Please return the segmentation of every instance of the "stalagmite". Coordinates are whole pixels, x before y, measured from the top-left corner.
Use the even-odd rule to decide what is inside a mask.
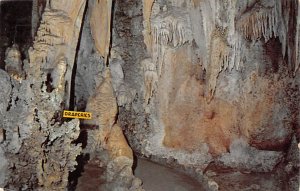
[[[133,153],[127,142],[125,137],[120,126],[116,122],[118,111],[118,107],[116,97],[112,85],[111,80],[111,76],[109,68],[106,68],[103,82],[98,86],[96,90],[95,95],[90,98],[87,105],[86,110],[93,113],[93,120],[86,121],[85,123],[96,127],[96,129],[88,131],[88,143],[86,148],[86,152],[89,153],[92,160],[96,158],[101,158],[101,152],[107,152],[109,156],[103,162],[106,166],[106,176],[108,183],[116,179],[120,178],[122,180],[115,184],[121,184],[123,188],[127,185],[131,185],[132,180],[135,178],[132,171],[133,159]],[[112,186],[107,186],[110,188]]]
[[[118,110],[114,93],[113,86],[112,88],[111,76],[109,68],[106,68],[104,75],[104,79],[103,81],[97,88],[94,95],[90,97],[86,108],[86,111],[94,113],[94,115],[93,120],[88,120],[85,122],[86,124],[95,125],[99,126],[100,129],[110,129],[113,125],[115,122],[115,117],[117,114]],[[103,138],[101,143],[102,144],[104,140],[104,138]],[[105,137],[106,135],[103,136]]]
[[[62,57],[60,57],[57,62],[56,66],[55,67],[51,73],[52,83],[54,89],[55,87],[56,91],[58,91],[62,93],[65,91],[65,76],[67,69],[68,65],[66,61],[66,58]]]
[[[216,87],[217,81],[218,76],[220,72],[228,68],[229,62],[229,58],[228,60],[230,50],[223,36],[222,37],[222,32],[218,30],[215,30],[211,40],[211,45],[210,60],[209,64],[206,69],[207,71],[208,80],[207,101],[210,102],[214,95]]]
[[[19,81],[20,80],[23,78],[24,78],[23,65],[21,58],[21,54],[19,48],[17,44],[13,44],[13,46],[12,47],[7,49],[5,53],[5,70],[15,79]]]

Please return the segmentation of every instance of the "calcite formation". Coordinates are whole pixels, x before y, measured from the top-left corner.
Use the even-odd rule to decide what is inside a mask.
[[[123,126],[128,128],[127,133],[128,139],[134,150],[138,151],[141,155],[156,158],[174,159],[177,163],[188,167],[192,166],[204,170],[210,162],[218,162],[223,165],[239,169],[246,166],[246,170],[252,171],[269,172],[282,163],[283,154],[290,143],[294,132],[295,123],[299,126],[299,113],[297,100],[299,96],[299,70],[298,28],[299,2],[287,0],[273,1],[251,1],[189,0],[179,1],[175,0],[149,1],[144,0],[143,5],[143,32],[138,32],[132,29],[133,39],[143,35],[145,46],[143,51],[133,47],[128,50],[125,42],[123,46],[133,59],[132,63],[138,62],[136,70],[132,69],[124,70],[125,76],[135,75],[134,71],[143,74],[137,78],[143,83],[138,83],[141,88],[137,93],[139,101],[133,102],[131,111],[121,111],[120,115]],[[257,156],[254,161],[245,164],[247,160],[238,154],[246,156]],[[119,26],[121,22],[117,22],[114,26],[116,31],[120,31],[126,27]],[[243,140],[244,148],[235,148],[236,142]],[[115,36],[115,41],[120,43],[122,38],[131,41],[127,38]],[[129,23],[137,25],[136,19],[132,17]],[[119,8],[121,14],[133,15]],[[129,84],[136,84],[133,79]]]
[[[131,103],[135,97],[136,93],[136,91],[132,88],[128,86],[125,82],[124,78],[124,74],[122,66],[124,62],[120,55],[116,50],[112,49],[111,48],[110,56],[109,61],[110,59],[109,65],[112,77],[112,84],[114,91],[116,95],[117,101],[118,106],[125,106]]]
[[[156,83],[158,80],[158,76],[156,66],[150,57],[146,59],[141,62],[144,72],[144,79],[145,89],[144,98],[146,103],[148,103],[153,94],[154,91],[156,87]]]
[[[4,118],[1,125],[5,133],[5,139],[1,144],[1,161],[4,161],[5,167],[1,165],[1,187],[7,187],[8,189],[17,190],[21,189],[26,190],[62,190],[66,188],[68,184],[68,176],[70,171],[73,171],[76,164],[76,158],[80,153],[81,149],[80,145],[73,144],[79,135],[79,120],[66,121],[62,119],[61,114],[62,110],[68,107],[71,76],[82,19],[85,4],[85,0],[78,0],[73,2],[52,0],[48,2],[35,40],[29,54],[29,62],[24,62],[24,68],[26,72],[26,78],[22,80],[22,83],[12,78],[8,79],[2,76],[2,80],[5,80],[11,87],[7,93],[10,95],[8,102],[3,100],[6,108],[2,114]],[[58,91],[48,91],[48,85],[52,85]],[[52,84],[47,82],[52,80]]]
[[[102,73],[104,65],[104,60],[102,56],[98,52],[94,42],[95,42],[91,33],[91,29],[89,19],[92,11],[90,7],[92,7],[94,3],[93,1],[89,1],[83,23],[80,41],[78,47],[76,62],[75,81],[75,88],[74,92],[75,100],[75,106],[77,110],[84,110],[88,99],[93,94],[96,87],[101,83],[102,79]]]
[[[97,130],[92,133],[88,134],[92,137],[87,140],[91,141],[88,145],[87,150],[92,153],[99,149],[103,148],[106,144],[106,140],[108,139],[109,133],[111,129],[115,123],[115,118],[118,111],[116,100],[111,82],[111,77],[109,69],[107,68],[104,75],[104,79],[102,83],[96,88],[94,95],[90,97],[87,104],[86,111],[90,112],[94,114],[93,119],[85,122],[86,125],[96,126]]]
[[[13,78],[17,80],[22,80],[20,79],[24,78],[23,65],[21,58],[21,54],[19,48],[17,44],[13,44],[12,47],[7,49],[5,53],[5,69]]]
[[[163,65],[164,61],[162,60],[165,54],[167,47],[172,47],[174,48],[179,47],[188,42],[191,42],[192,38],[192,32],[190,26],[191,26],[189,17],[186,12],[182,12],[175,10],[171,10],[173,11],[168,10],[167,6],[164,6],[161,12],[156,13],[156,16],[152,20],[151,24],[152,44],[152,58],[158,65],[158,75],[161,75],[163,69]]]
[[[105,62],[107,62],[109,51],[110,44],[111,40],[111,30],[112,4],[112,0],[94,0],[94,4],[92,8],[92,11],[90,21],[91,30],[93,37],[95,41],[95,45],[100,55],[104,57]]]
[[[52,84],[51,84],[56,90],[60,92],[64,92],[65,84],[65,76],[67,69],[68,65],[65,58],[64,57],[60,57],[57,61],[56,65],[51,72]]]
[[[135,178],[132,171],[133,159],[133,154],[131,149],[128,144],[120,126],[116,123],[117,113],[118,113],[117,102],[113,89],[111,80],[111,76],[109,68],[106,68],[103,82],[96,88],[95,95],[90,98],[87,105],[86,110],[95,114],[93,120],[87,121],[84,124],[93,126],[97,129],[88,131],[88,141],[86,149],[86,152],[90,154],[91,159],[100,158],[106,167],[106,181],[108,182],[101,186],[106,190],[122,188],[123,189],[127,188],[129,189],[133,186],[132,182]],[[108,154],[108,158],[104,159],[100,156],[106,151]]]
[[[144,28],[143,32],[144,36],[144,43],[146,44],[147,48],[148,51],[151,52],[152,48],[151,29],[151,21],[150,23],[152,8],[154,1],[155,0],[143,0],[143,24]]]

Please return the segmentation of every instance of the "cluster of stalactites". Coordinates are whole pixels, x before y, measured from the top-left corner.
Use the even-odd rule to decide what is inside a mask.
[[[252,9],[244,14],[242,16],[236,23],[236,29],[243,34],[243,36],[251,40],[264,39],[265,43],[272,38],[278,37],[281,43],[282,51],[282,55],[284,58],[287,54],[288,63],[295,76],[299,68],[300,62],[300,1],[284,0],[262,0],[257,2]],[[290,23],[293,19],[296,23],[296,30],[292,29],[294,27],[290,27]],[[294,19],[292,14],[295,10],[296,18]],[[295,38],[292,41],[291,38]]]
[[[153,20],[152,27],[153,40],[155,44],[159,44],[160,45],[177,47],[182,45],[187,42],[192,40],[191,37],[191,30],[186,22],[190,22],[186,19],[178,17],[179,18],[177,18],[172,15],[165,16],[167,17],[161,18],[159,17]]]
[[[183,7],[181,2],[176,0],[167,0],[173,9],[168,11],[168,7],[159,1],[155,1],[152,7],[151,24],[152,48],[152,60],[156,65],[159,78],[163,67],[164,54],[167,48],[176,48],[194,40],[204,53],[201,55],[202,59],[203,69],[209,71],[211,84],[209,84],[209,91],[212,97],[216,87],[216,79],[221,71],[234,69],[239,70],[243,64],[242,60],[244,52],[242,47],[245,39],[253,41],[260,40],[268,41],[272,38],[278,38],[281,43],[282,51],[282,57],[287,57],[295,76],[300,66],[300,1],[294,2],[294,0],[258,0],[260,1],[248,0],[241,1],[233,0],[228,1],[218,0],[206,0],[202,1],[194,0],[190,0],[189,6]],[[291,31],[290,23],[293,16],[291,13],[292,8],[296,13],[296,31]],[[202,32],[194,30],[197,24],[200,24]],[[198,16],[191,15],[198,11],[200,12]],[[293,40],[289,37],[291,34],[295,35]],[[199,16],[201,21],[195,21]],[[294,5],[286,8],[287,4]],[[194,9],[189,13],[189,9]]]
[[[44,13],[43,14],[42,19],[33,44],[33,49],[29,50],[30,62],[33,63],[37,60],[35,59],[40,59],[40,61],[44,63],[47,62],[47,57],[49,53],[49,50],[54,51],[53,48],[56,45],[64,45],[67,37],[69,37],[65,35],[65,32],[61,26],[64,25],[68,25],[71,23],[71,19],[67,16],[65,12],[59,10],[55,10],[49,9],[49,5],[47,5],[47,6]]]
[[[227,69],[231,70],[234,69],[239,70],[244,63],[242,59],[244,52],[242,46],[245,39],[253,41],[260,40],[268,41],[272,38],[278,38],[281,43],[282,51],[282,57],[287,56],[291,72],[293,70],[295,76],[300,67],[300,1],[294,2],[290,0],[269,0],[253,1],[249,0],[245,1],[227,1],[214,0],[210,1],[201,1],[198,5],[202,15],[202,24],[207,53],[204,59],[203,67],[208,73],[208,91],[210,99],[212,98],[216,87],[216,83],[219,73]],[[290,20],[292,19],[291,10],[296,8],[296,31],[290,31]],[[290,5],[289,10],[285,10],[288,3]],[[293,34],[294,41],[289,36]],[[225,15],[219,13],[226,11]],[[195,37],[195,31],[192,32]]]
[[[278,3],[274,3],[274,6],[270,7],[260,7],[254,8],[249,12],[247,12],[238,20],[237,25],[237,29],[243,33],[245,37],[250,39],[253,40],[259,39],[264,36],[265,41],[267,41],[274,36],[277,37],[282,29],[279,25],[281,24],[280,19],[281,19],[280,10],[277,6],[279,6]]]
[[[165,5],[163,12],[159,13],[156,17],[152,18],[151,23],[152,45],[152,57],[153,61],[157,64],[157,69],[159,77],[162,73],[163,63],[163,59],[166,48],[177,48],[184,45],[184,44],[189,43],[193,40],[193,38],[190,19],[188,13],[184,12],[176,11],[177,10],[168,11]]]

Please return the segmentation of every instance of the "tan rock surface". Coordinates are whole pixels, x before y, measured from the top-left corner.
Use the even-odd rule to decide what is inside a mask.
[[[144,22],[143,20],[144,28],[144,32],[143,30],[144,36],[144,43],[146,44],[148,52],[150,53],[152,49],[152,44],[151,27],[151,21],[150,23],[152,8],[154,1],[155,0],[143,0],[143,14]]]
[[[92,10],[90,21],[91,30],[95,43],[95,45],[100,55],[104,57],[106,63],[108,56],[111,36],[111,16],[112,0],[95,0],[94,3]]]
[[[107,142],[107,148],[109,152],[110,158],[113,159],[120,157],[126,157],[132,160],[133,160],[133,153],[127,142],[125,137],[120,126],[117,124],[115,124],[112,128],[109,135]]]
[[[204,95],[205,87],[201,80],[197,80],[194,74],[197,73],[197,67],[189,64],[184,55],[186,55],[189,48],[185,47],[176,52],[176,54],[170,53],[166,55],[173,62],[165,68],[164,76],[168,76],[172,81],[165,79],[163,79],[159,85],[159,94],[160,105],[165,105],[160,107],[160,113],[165,129],[164,145],[171,148],[187,150],[192,152],[198,149],[202,144],[207,143],[212,154],[220,154],[226,152],[228,149],[231,141],[239,135],[239,132],[237,128],[238,120],[237,122],[238,111],[236,106],[224,100],[218,99],[214,99],[212,103],[208,104]]]

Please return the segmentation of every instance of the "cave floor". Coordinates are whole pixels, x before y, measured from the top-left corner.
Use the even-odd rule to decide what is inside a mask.
[[[138,159],[136,167],[134,172],[136,177],[140,178],[142,180],[145,191],[191,191],[204,190],[201,185],[197,181],[190,177],[184,174],[165,166],[154,163],[148,160],[142,159]],[[89,163],[85,165],[84,170],[81,177],[79,177],[77,186],[75,191],[99,191],[99,186],[105,182],[101,177],[102,173],[103,173],[104,169],[99,167],[97,161],[89,161]]]
[[[135,176],[142,180],[145,191],[205,191],[206,189],[195,179],[174,169],[155,163],[145,159],[138,158],[136,162],[134,172]],[[219,172],[211,178],[217,182],[220,191],[225,191],[229,190],[234,191],[250,191],[254,190],[261,191],[280,191],[285,190],[283,184],[284,180],[281,180],[277,175],[269,173],[252,173],[228,172]],[[76,191],[100,191],[99,187],[104,183],[104,179],[101,178],[105,169],[98,167],[99,161],[92,161],[94,160],[88,162],[84,167],[84,171],[78,180]]]
[[[92,159],[89,163],[84,166],[84,171],[82,175],[82,176],[79,177],[77,186],[75,191],[99,191],[99,186],[105,181],[102,179],[102,175],[104,171],[104,169],[99,167],[98,164],[99,164],[97,161],[93,160]]]
[[[135,176],[139,178],[143,181],[143,188],[147,191],[198,191],[204,190],[204,189],[199,182],[188,176],[184,174],[172,169],[152,162],[147,160],[142,159],[138,159],[137,161],[137,165],[135,171]]]

